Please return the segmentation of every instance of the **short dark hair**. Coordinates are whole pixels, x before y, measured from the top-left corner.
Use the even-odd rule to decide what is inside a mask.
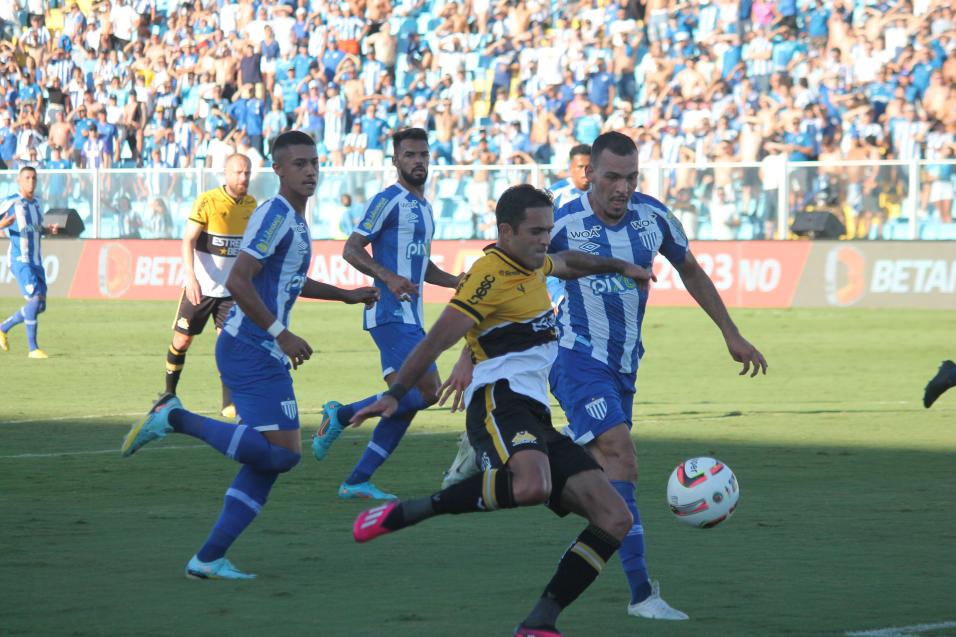
[[[626,156],[637,152],[637,147],[634,141],[628,136],[616,131],[608,131],[598,136],[594,141],[591,147],[591,155],[593,163],[597,163],[599,156],[606,150],[620,156]]]
[[[22,174],[25,172],[33,172],[35,175],[37,172],[36,168],[30,166],[24,166],[19,169],[18,175]]]
[[[590,156],[592,153],[592,147],[587,144],[578,144],[571,148],[569,155],[569,158],[572,159],[576,156]]]
[[[497,202],[495,212],[497,224],[508,224],[516,231],[521,222],[525,219],[527,209],[534,207],[553,207],[553,198],[548,192],[529,184],[521,184],[507,188]]]
[[[428,142],[428,134],[423,128],[407,128],[398,131],[392,135],[393,147],[394,153],[397,155],[402,142],[409,139]]]
[[[316,144],[313,138],[305,132],[298,130],[293,130],[282,133],[278,136],[273,143],[272,148],[272,156],[275,157],[280,151],[292,146],[302,145],[315,147]]]

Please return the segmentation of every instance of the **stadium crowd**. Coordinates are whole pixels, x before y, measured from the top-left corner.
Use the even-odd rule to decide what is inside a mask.
[[[315,136],[324,166],[381,166],[390,158],[389,135],[400,127],[415,126],[428,129],[437,165],[565,164],[570,148],[612,128],[633,136],[643,159],[697,165],[714,162],[747,162],[753,167],[664,170],[659,193],[696,234],[697,216],[708,219],[710,238],[737,237],[741,214],[754,218],[752,237],[774,232],[780,161],[909,159],[944,160],[956,157],[956,25],[949,0],[892,1],[860,0],[653,0],[554,2],[535,0],[351,0],[339,3],[322,0],[79,0],[11,0],[0,4],[0,157],[7,166],[185,168],[199,165],[220,171],[228,154],[247,153],[256,169],[268,161],[270,144],[282,131],[297,127]],[[908,186],[906,167],[839,168],[792,172],[789,185],[791,210],[816,200],[845,203],[857,221],[851,231],[862,237],[900,210]],[[924,166],[920,203],[944,222],[952,221],[954,165],[942,163]],[[479,173],[454,193],[472,206],[475,234],[499,185],[485,187]],[[335,195],[359,207],[366,195],[348,179]],[[349,215],[343,215],[338,230],[347,234]]]

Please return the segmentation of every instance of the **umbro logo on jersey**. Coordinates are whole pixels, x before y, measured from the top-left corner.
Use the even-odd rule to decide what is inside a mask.
[[[601,246],[598,244],[589,241],[577,247],[577,249],[581,251],[592,253],[597,251]]]
[[[604,420],[607,414],[607,406],[605,398],[601,397],[593,400],[585,405],[585,410],[590,416],[596,420]]]
[[[280,403],[282,411],[287,418],[291,420],[296,418],[297,412],[297,405],[295,400],[287,400]]]

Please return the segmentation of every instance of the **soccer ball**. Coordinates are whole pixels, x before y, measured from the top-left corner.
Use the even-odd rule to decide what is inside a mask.
[[[667,488],[667,499],[672,512],[680,522],[699,528],[711,528],[730,517],[736,508],[740,493],[737,479],[730,468],[718,460],[707,457],[687,459],[676,466],[670,476]]]

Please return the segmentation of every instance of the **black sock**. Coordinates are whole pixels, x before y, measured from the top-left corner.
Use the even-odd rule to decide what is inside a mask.
[[[515,507],[512,485],[512,473],[506,469],[489,469],[438,492],[430,497],[436,514],[459,514],[480,511],[490,511]]]
[[[560,612],[569,605],[597,578],[604,566],[620,545],[620,541],[598,527],[591,525],[584,530],[567,550],[559,563],[557,571],[547,586],[542,597],[523,624],[528,627],[553,627]]]
[[[401,502],[384,520],[383,526],[392,530],[397,530],[417,523],[432,516],[442,514],[458,514],[483,511],[491,511],[502,508],[515,508],[512,487],[512,473],[506,469],[491,469],[462,481],[430,496]]]
[[[180,350],[171,344],[169,347],[166,358],[166,392],[175,394],[185,361],[186,355],[186,350]]]

